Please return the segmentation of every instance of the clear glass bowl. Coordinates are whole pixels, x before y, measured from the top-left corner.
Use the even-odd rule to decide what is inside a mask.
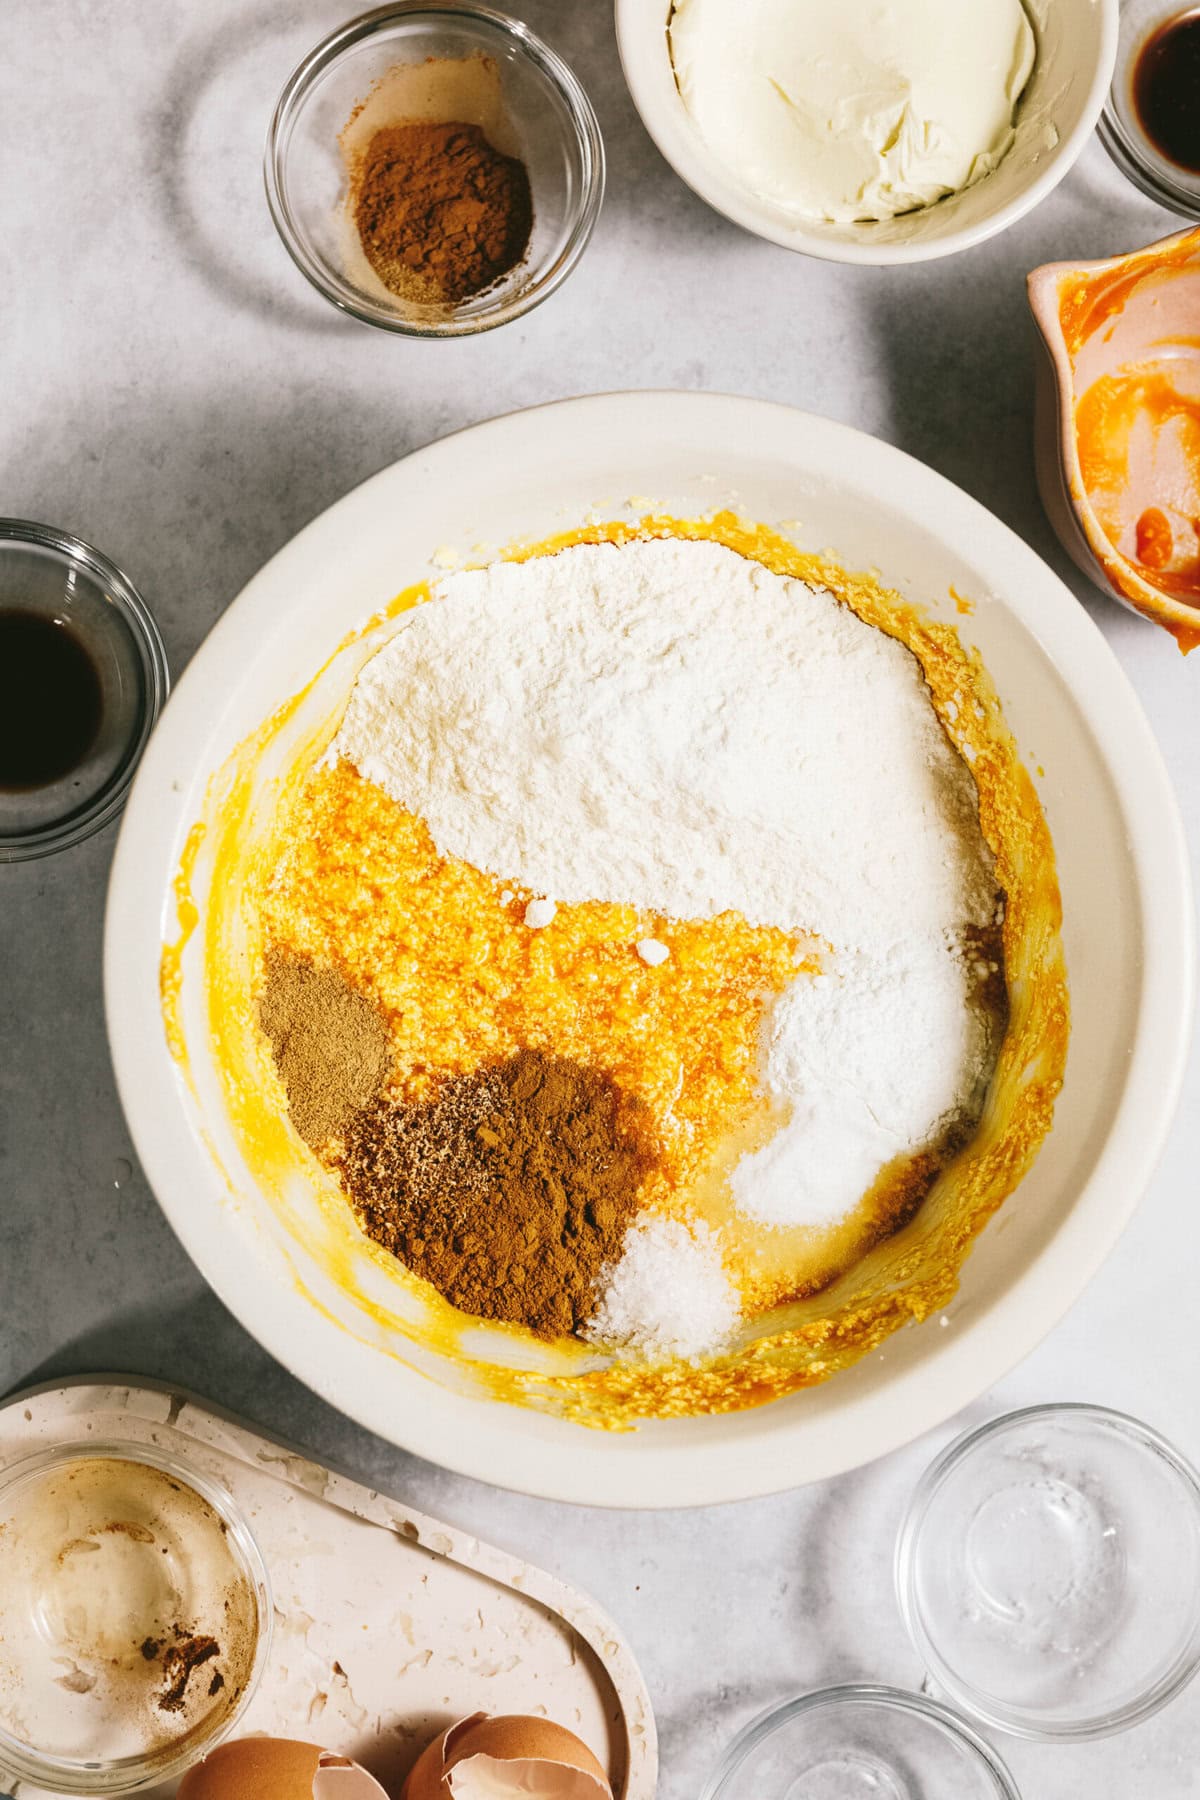
[[[1121,1414],[1090,1406],[1063,1404],[1030,1408],[1004,1416],[958,1439],[927,1471],[914,1494],[897,1543],[896,1586],[907,1629],[937,1684],[952,1700],[989,1725],[1028,1739],[1055,1740],[1100,1737],[1141,1721],[1178,1693],[1200,1666],[1200,1478],[1169,1444],[1151,1429]]]
[[[163,643],[150,612],[128,578],[100,552],[70,534],[26,520],[0,518],[0,610],[16,610],[65,623],[90,656],[100,684],[100,725],[82,761],[58,779],[36,788],[0,792],[0,863],[45,856],[74,844],[102,828],[120,812],[137,765],[170,687]]]
[[[222,1740],[242,1717],[257,1687],[269,1651],[272,1611],[268,1574],[250,1528],[228,1493],[215,1481],[152,1445],[89,1440],[57,1446],[14,1463],[0,1475],[0,1791],[15,1779],[58,1794],[122,1794],[173,1780]]]
[[[1141,124],[1134,103],[1133,78],[1139,55],[1148,38],[1165,22],[1196,12],[1196,6],[1181,4],[1181,0],[1122,0],[1117,57],[1112,84],[1096,131],[1112,159],[1134,185],[1162,205],[1181,216],[1200,220],[1200,175],[1190,172],[1163,155],[1148,137]]]
[[[761,1716],[738,1734],[700,1800],[1019,1800],[1018,1791],[1002,1761],[967,1722],[936,1700],[883,1685],[837,1686],[795,1699]]]
[[[588,242],[603,199],[605,162],[599,127],[589,99],[568,66],[521,22],[482,7],[422,5],[405,0],[363,15],[329,36],[306,57],[284,87],[268,135],[264,172],[270,209],[285,246],[303,274],[335,306],[365,322],[416,337],[446,337],[472,334],[516,319],[546,299],[570,274]],[[346,171],[338,136],[362,102],[399,65],[428,69],[430,62],[487,57],[498,76],[502,117],[529,172],[534,216],[529,250],[520,264],[484,291],[449,308],[417,305],[389,293],[355,249],[355,232],[346,207]],[[423,117],[454,117],[432,104]]]

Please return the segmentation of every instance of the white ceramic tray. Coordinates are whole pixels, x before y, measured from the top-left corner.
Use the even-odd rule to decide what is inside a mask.
[[[533,1565],[338,1474],[177,1390],[89,1378],[20,1393],[0,1405],[0,1467],[47,1446],[91,1437],[157,1445],[225,1484],[247,1517],[269,1569],[275,1604],[275,1636],[262,1684],[236,1733],[265,1732],[309,1740],[356,1757],[395,1794],[420,1751],[446,1724],[473,1711],[541,1713],[579,1733],[607,1767],[617,1800],[654,1800],[657,1764],[655,1727],[648,1695],[631,1651],[610,1621],[588,1598]],[[20,1782],[11,1791],[19,1797],[36,1791]],[[156,1796],[174,1792],[169,1784],[149,1791]]]

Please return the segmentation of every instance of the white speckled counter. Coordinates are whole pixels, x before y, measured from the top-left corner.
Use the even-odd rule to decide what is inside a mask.
[[[1173,218],[1128,188],[1096,143],[1049,201],[1004,236],[952,261],[881,272],[806,261],[752,239],[708,211],[673,176],[649,143],[624,92],[606,0],[512,0],[574,65],[596,102],[610,155],[609,194],[596,237],[577,275],[539,311],[501,332],[445,345],[401,342],[337,316],[302,282],[275,238],[260,189],[261,142],[278,87],[301,53],[355,9],[326,0],[210,0],[193,8],[151,0],[7,0],[0,100],[6,148],[0,207],[6,297],[0,345],[0,510],[70,527],[123,563],[157,613],[176,673],[244,580],[309,518],[361,478],[434,436],[487,415],[571,393],[629,386],[699,387],[771,397],[839,418],[898,443],[965,486],[1045,554],[1098,620],[1142,695],[1179,788],[1193,847],[1200,848],[1200,651],[1186,663],[1168,639],[1089,591],[1059,550],[1039,509],[1031,467],[1032,347],[1022,282],[1037,262],[1130,249],[1174,229]],[[844,1678],[921,1681],[891,1600],[890,1543],[913,1481],[950,1429],[854,1476],[760,1502],[701,1513],[632,1516],[543,1504],[458,1479],[403,1455],[333,1414],[264,1355],[211,1296],[178,1247],[135,1165],[109,1072],[100,995],[100,926],[112,833],[57,859],[0,870],[0,1390],[78,1370],[124,1369],[199,1391],[331,1464],[579,1584],[617,1620],[646,1674],[660,1727],[662,1800],[692,1800],[730,1735],[757,1711],[792,1692]],[[1141,1414],[1200,1459],[1200,1363],[1193,1316],[1200,1266],[1195,1210],[1200,1147],[1200,1065],[1194,1059],[1179,1119],[1158,1176],[1108,1267],[1049,1340],[960,1424],[1010,1404],[1057,1397],[1095,1399]],[[1200,1768],[1200,1683],[1147,1725],[1116,1740],[1068,1748],[1001,1742],[1024,1794],[1046,1800],[1185,1800]]]

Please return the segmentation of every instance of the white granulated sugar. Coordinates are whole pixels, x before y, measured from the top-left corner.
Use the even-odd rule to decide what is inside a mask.
[[[740,1209],[767,1224],[826,1226],[841,1218],[858,1202],[887,1161],[925,1146],[949,1120],[977,1108],[990,1061],[991,1037],[987,1019],[973,1002],[966,960],[949,943],[917,939],[895,945],[885,958],[854,954],[835,956],[825,974],[794,982],[764,1017],[761,1072],[764,1086],[791,1107],[791,1118],[763,1149],[742,1157],[731,1174],[731,1187]]]
[[[741,1317],[740,1295],[723,1267],[716,1233],[701,1223],[686,1224],[666,1216],[644,1213],[627,1231],[619,1260],[601,1273],[598,1282],[599,1304],[583,1335],[595,1343],[652,1356],[689,1358],[712,1353],[730,1337]]]
[[[439,851],[562,902],[614,901],[677,918],[707,917],[735,908],[751,921],[810,931],[840,947],[886,949],[902,932],[932,935],[989,917],[993,906],[973,784],[933,713],[918,662],[904,647],[866,624],[828,592],[778,575],[718,544],[669,540],[573,547],[553,556],[450,574],[361,672],[332,749],[427,823]]]

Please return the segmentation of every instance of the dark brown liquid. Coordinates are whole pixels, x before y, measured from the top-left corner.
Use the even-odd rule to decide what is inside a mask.
[[[1200,174],[1200,10],[1194,9],[1165,22],[1147,40],[1138,57],[1133,76],[1133,94],[1136,112],[1146,135],[1162,155],[1188,171]]]
[[[87,650],[66,624],[50,617],[19,609],[0,609],[0,790],[12,792],[40,788],[63,778],[81,763],[97,737],[103,700],[98,672]]]

